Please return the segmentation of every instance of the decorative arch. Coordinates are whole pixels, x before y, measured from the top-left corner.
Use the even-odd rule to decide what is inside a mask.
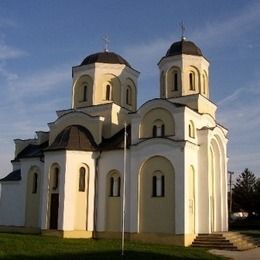
[[[126,106],[131,108],[131,110],[136,110],[136,98],[137,100],[136,93],[136,88],[135,84],[132,79],[128,78],[127,78],[126,82],[125,95],[125,102]]]
[[[190,138],[195,138],[195,129],[194,122],[191,120],[190,119],[188,126],[188,134]]]
[[[188,69],[187,77],[189,78],[187,79],[188,85],[188,91],[194,92],[192,91],[199,92],[200,88],[200,75],[199,71],[196,67],[192,66],[191,65]]]
[[[170,161],[166,158],[158,155],[150,158],[143,162],[139,172],[139,195],[138,193],[139,200],[139,232],[163,233],[174,234],[175,232],[175,173],[174,168]]]
[[[49,229],[58,229],[58,222],[59,204],[59,200],[60,180],[60,174],[61,176],[60,170],[60,166],[59,164],[55,162],[50,166],[49,175],[49,182],[48,187],[49,193],[48,198],[49,196],[49,203],[48,214],[49,218],[48,219],[48,223]]]
[[[89,75],[84,75],[79,78],[78,78],[74,84],[73,89],[73,107],[77,107],[88,106],[92,105],[93,85],[93,80],[91,76]]]
[[[77,182],[75,194],[76,195],[75,200],[75,211],[76,213],[74,217],[74,226],[75,230],[88,230],[88,210],[89,190],[89,167],[86,163],[82,163],[78,165],[76,175],[77,179],[76,177]]]
[[[40,206],[41,182],[41,172],[39,167],[37,166],[31,166],[27,174],[27,180],[26,199],[26,203],[25,222],[25,226],[27,227],[31,227],[38,228],[40,225]]]
[[[221,231],[222,229],[222,216],[223,212],[222,203],[222,173],[223,175],[221,164],[221,153],[219,145],[216,139],[214,138],[213,137],[210,143],[210,176],[209,174],[210,180],[209,179],[210,187],[210,199],[211,231],[214,232]]]
[[[97,79],[95,91],[95,104],[110,102],[112,101],[119,105],[121,105],[121,97],[122,85],[120,80],[117,76],[113,74],[108,73],[106,74],[100,75],[99,79],[98,77]]]
[[[208,88],[208,76],[206,71],[204,70],[202,74],[202,82],[201,91],[202,95],[208,96],[209,89]]]
[[[141,138],[150,138],[156,136],[171,136],[175,134],[175,122],[173,117],[171,113],[167,110],[163,108],[155,108],[150,110],[144,115],[139,127],[140,131],[139,136]]]
[[[166,89],[165,82],[165,72],[163,71],[161,71],[160,78],[160,90],[161,98],[165,98],[165,87]]]
[[[109,171],[106,177],[106,193],[105,191],[106,199],[106,230],[108,231],[119,232],[121,229],[121,219],[122,221],[121,214],[122,216],[121,209],[121,175],[119,171],[114,169],[114,170]]]

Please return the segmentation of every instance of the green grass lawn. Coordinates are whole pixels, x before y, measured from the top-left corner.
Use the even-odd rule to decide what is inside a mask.
[[[219,256],[212,255],[205,250],[199,249],[189,248],[174,246],[150,245],[137,242],[130,242],[126,241],[125,248],[126,249],[124,258],[121,255],[121,240],[102,240],[80,239],[64,239],[60,238],[43,236],[14,234],[0,233],[0,259],[62,259],[116,259],[124,259],[143,260],[147,259],[151,260],[156,259],[177,259],[227,259]]]

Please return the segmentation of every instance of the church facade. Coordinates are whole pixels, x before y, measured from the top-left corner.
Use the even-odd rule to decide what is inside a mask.
[[[57,111],[57,120],[48,124],[49,132],[37,131],[37,138],[27,140],[15,139],[15,157],[13,161],[13,171],[1,180],[2,194],[0,201],[0,230],[10,229],[44,233],[57,233],[65,237],[79,237],[83,238],[100,237],[119,238],[121,234],[124,161],[124,138],[127,131],[125,177],[126,188],[125,205],[125,231],[128,238],[150,242],[184,245],[190,245],[198,233],[209,233],[228,230],[227,193],[227,130],[216,122],[216,106],[209,98],[209,63],[200,50],[194,43],[183,38],[171,45],[166,54],[158,63],[160,74],[160,97],[148,101],[137,109],[137,82],[139,74],[125,59],[115,53],[106,51],[93,54],[85,58],[80,65],[72,68],[72,105],[70,109]]]

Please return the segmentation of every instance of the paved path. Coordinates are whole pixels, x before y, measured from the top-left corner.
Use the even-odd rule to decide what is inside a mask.
[[[260,247],[254,249],[243,251],[233,251],[221,250],[213,249],[209,251],[209,252],[213,254],[220,255],[231,258],[231,259],[238,260],[260,260]]]

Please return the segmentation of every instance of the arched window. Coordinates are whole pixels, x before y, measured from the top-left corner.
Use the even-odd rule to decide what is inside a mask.
[[[107,84],[106,87],[106,94],[105,99],[107,100],[111,100],[112,98],[112,89],[111,85]]]
[[[155,172],[153,175],[152,180],[152,196],[155,197],[164,197],[165,195],[165,176],[159,172]]]
[[[190,90],[195,90],[195,76],[194,72],[190,72],[189,75],[189,84]]]
[[[85,190],[85,183],[86,171],[84,167],[81,167],[79,171],[79,190],[80,192],[84,192]]]
[[[188,128],[189,136],[189,137],[194,138],[195,138],[195,134],[194,123],[191,121],[190,121],[188,126],[189,130]]]
[[[165,86],[166,88],[165,83],[165,75],[163,71],[162,70],[160,78],[161,86],[161,94],[163,98],[165,95]]]
[[[38,185],[38,174],[36,173],[34,173],[33,176],[32,190],[32,194],[33,192],[34,194],[37,193]]]
[[[88,101],[88,86],[89,85],[85,84],[83,86],[83,101]]]
[[[126,103],[127,105],[131,105],[132,101],[131,103],[132,99],[131,101],[132,98],[130,97],[132,96],[131,91],[131,87],[129,86],[127,86],[126,91]]]
[[[153,123],[153,127],[152,131],[153,137],[161,137],[165,136],[165,126],[161,120],[157,120]]]
[[[116,175],[112,175],[110,178],[110,191],[109,196],[114,197],[120,197],[121,187],[121,179],[120,177]]]
[[[203,94],[206,94],[206,77],[207,76],[203,75]]]
[[[53,190],[57,190],[59,185],[59,168],[57,167],[54,168],[53,181],[53,187],[52,185]]]
[[[178,91],[178,72],[177,71],[173,71],[173,91]]]

